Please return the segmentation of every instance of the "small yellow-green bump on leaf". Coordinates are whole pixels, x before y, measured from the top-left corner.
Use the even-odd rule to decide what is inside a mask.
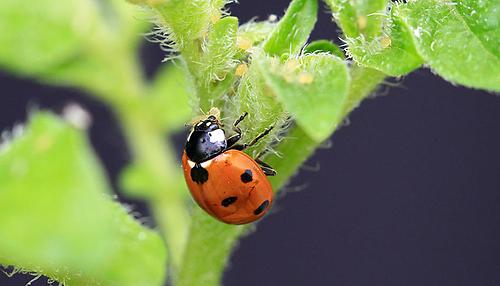
[[[392,42],[391,38],[388,36],[383,37],[380,41],[380,44],[383,49],[390,47]]]
[[[242,37],[238,37],[237,39],[237,43],[236,44],[238,48],[245,51],[249,50],[252,46],[252,45],[251,41],[246,38]]]
[[[235,71],[235,75],[240,77],[244,75],[248,70],[248,65],[244,63],[238,65]]]

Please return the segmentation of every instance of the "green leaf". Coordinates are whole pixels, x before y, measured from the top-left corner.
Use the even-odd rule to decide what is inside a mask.
[[[396,11],[411,31],[418,52],[429,66],[442,77],[449,81],[470,87],[479,88],[495,91],[500,91],[500,60],[498,56],[498,46],[494,47],[494,43],[498,43],[499,34],[492,35],[494,40],[489,40],[489,33],[483,31],[498,31],[499,17],[497,13],[484,10],[485,4],[478,4],[474,2],[472,7],[477,7],[477,16],[470,16],[465,19],[458,11],[454,3],[435,0],[420,0],[398,5]],[[499,5],[490,4],[491,9]],[[474,21],[474,19],[483,19],[486,21]],[[476,1],[490,3],[495,1]],[[467,1],[461,4],[466,5]]]
[[[88,146],[83,134],[49,114],[41,113],[33,116],[29,126],[23,135],[5,143],[0,153],[0,247],[0,263],[5,266],[11,265],[32,272],[37,272],[69,285],[142,285],[147,286],[160,285],[164,283],[166,252],[162,241],[158,234],[142,226],[120,205],[112,200],[108,185],[101,169]]]
[[[64,65],[77,61],[83,61],[89,50],[105,47],[112,45],[126,46],[122,48],[135,49],[136,44],[141,38],[140,33],[148,26],[147,22],[133,19],[137,12],[131,5],[118,0],[110,0],[98,2],[82,0],[69,0],[65,1],[51,0],[40,0],[32,3],[23,1],[11,0],[5,0],[0,2],[0,66],[23,75],[37,75],[46,73]],[[109,47],[114,50],[117,48]]]
[[[125,49],[136,50],[138,44],[144,40],[144,34],[152,25],[148,19],[149,15],[144,11],[142,11],[132,4],[121,0],[100,0],[98,4],[102,21],[101,28],[106,30],[105,37],[99,40],[103,42],[113,42],[125,47]]]
[[[500,9],[500,1],[490,0],[483,1],[471,0],[453,0],[452,2],[456,4],[456,8],[459,13],[471,31],[481,42],[485,49],[486,49],[498,58],[500,58],[500,15],[499,17]]]
[[[306,55],[296,59],[290,59],[284,63],[280,63],[276,58],[259,63],[260,69],[264,75],[266,82],[276,95],[278,100],[282,103],[286,110],[292,114],[298,125],[302,127],[309,136],[318,142],[327,139],[336,128],[341,120],[341,114],[349,87],[349,76],[346,63],[335,56],[324,53]]]
[[[351,81],[348,94],[347,99],[343,108],[341,117],[344,118],[354,109],[359,105],[361,101],[371,94],[383,81],[386,76],[385,74],[377,70],[369,68],[362,67],[358,65],[354,64],[351,65],[349,70]]]
[[[142,39],[141,32],[148,26],[147,22],[138,19],[136,7],[121,0],[91,1],[85,0],[70,0],[66,1],[42,0],[31,3],[12,0],[0,1],[0,67],[20,75],[33,77],[39,81],[50,84],[82,88],[94,95],[102,98],[109,102],[121,103],[131,93],[135,95],[140,88],[138,82],[142,75],[135,57],[138,42]]]
[[[41,73],[69,60],[79,52],[82,39],[87,35],[95,32],[99,23],[97,7],[93,1],[75,0],[60,1],[56,0],[42,0],[33,2],[13,0],[1,0],[0,5],[0,67],[6,68],[17,73],[33,75]]]
[[[422,65],[423,61],[416,50],[413,41],[411,33],[404,23],[396,16],[392,14],[387,16],[383,23],[384,27],[384,34],[374,37],[370,40],[362,35],[355,38],[346,37],[346,41],[348,45],[347,52],[356,62],[366,67],[377,69],[391,76],[399,76],[404,75],[416,69]]]
[[[151,122],[152,125],[159,124],[165,129],[169,131],[176,131],[184,127],[184,125],[190,121],[192,117],[192,111],[189,104],[191,95],[191,88],[186,77],[186,72],[176,61],[169,64],[164,64],[158,72],[149,91],[148,106],[150,113],[154,115],[154,122]]]
[[[308,53],[325,52],[329,53],[338,57],[341,59],[345,59],[345,57],[344,53],[337,45],[332,42],[328,40],[316,40],[318,41],[314,41],[307,45],[304,49],[304,53]]]
[[[275,136],[282,131],[282,126],[288,121],[288,116],[281,105],[276,99],[271,89],[268,88],[264,79],[264,75],[261,71],[257,63],[267,59],[268,57],[260,48],[256,48],[249,60],[248,70],[242,75],[238,82],[239,84],[235,94],[230,94],[227,96],[223,106],[222,113],[226,125],[230,126],[237,118],[247,111],[248,115],[245,120],[241,122],[240,126],[244,133],[242,137],[243,142],[249,142],[270,126],[275,127],[268,136],[259,141],[257,145],[249,150],[250,154],[256,151],[261,151],[271,142],[278,138]]]
[[[279,56],[285,54],[296,54],[303,46],[306,42],[317,20],[317,15],[318,5],[316,0],[293,0],[287,10],[285,15],[279,22],[276,28],[263,45],[264,50],[269,54]]]
[[[236,64],[234,58],[237,51],[236,45],[238,26],[238,19],[235,17],[225,17],[214,24],[208,36],[208,42],[204,47],[204,52],[199,64],[198,77],[202,80],[198,83],[200,92],[200,109],[207,111],[213,106],[218,106],[217,102],[232,82],[233,74],[233,70]]]
[[[232,59],[236,51],[236,42],[238,27],[238,19],[235,17],[226,17],[215,23],[208,36],[208,42],[205,48],[206,50],[203,56],[202,65],[202,73],[209,76],[208,82],[219,81],[226,76],[227,72],[234,67]]]
[[[276,27],[277,23],[269,21],[261,21],[259,22],[251,21],[244,24],[239,27],[238,36],[238,42],[239,40],[238,46],[240,49],[247,50],[251,47],[259,44],[263,42],[273,31]]]
[[[170,34],[171,38],[179,50],[188,52],[187,50],[194,52],[193,42],[202,39],[208,31],[211,24],[216,22],[221,16],[221,10],[227,1],[224,0],[171,0],[167,1],[149,1],[153,7],[159,14],[160,18],[160,22],[167,30]],[[201,45],[201,41],[196,44]]]
[[[332,11],[334,17],[338,24],[342,29],[345,36],[353,38],[353,37],[357,37],[362,35],[369,40],[373,37],[378,36],[381,32],[383,16],[387,5],[388,0],[359,0],[355,1],[347,0],[325,0],[325,1]]]
[[[405,25],[397,18],[392,13],[387,11],[387,0],[363,0],[359,1],[337,0],[325,0],[333,12],[334,18],[342,29],[345,36],[345,40],[348,45],[347,54],[362,66],[377,69],[391,76],[398,76],[406,74],[421,66],[423,62],[416,50],[412,41],[411,33]]]

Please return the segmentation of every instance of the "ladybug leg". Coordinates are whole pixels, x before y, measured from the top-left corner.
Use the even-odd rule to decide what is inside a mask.
[[[238,124],[245,119],[248,114],[248,112],[244,112],[244,114],[243,114],[233,123],[233,127],[237,127]],[[241,134],[241,131],[240,132]]]
[[[275,126],[271,126],[265,130],[261,133],[249,143],[239,144],[234,144],[235,142],[231,145],[229,144],[229,140],[233,137],[234,137],[240,134],[237,134],[233,136],[228,139],[228,148],[226,149],[233,149],[242,151],[256,144],[261,139],[270,133],[270,132],[274,127]]]
[[[243,145],[245,146],[244,149],[245,149],[254,145],[260,140],[271,132],[272,129],[273,131],[274,126],[271,126],[266,129],[250,142]]]
[[[227,143],[228,149],[239,149],[237,148],[233,148],[233,146],[236,147],[235,145],[241,138],[242,131],[241,130],[237,125],[242,121],[245,119],[248,114],[246,111],[245,113],[240,116],[233,124],[233,130],[236,134],[233,135],[227,139]]]
[[[277,173],[270,165],[262,161],[258,158],[255,159],[255,160],[260,166],[266,176],[275,176]]]
[[[241,138],[241,134],[237,133],[238,134],[233,135],[227,139],[227,149],[236,149],[234,148],[236,144]]]

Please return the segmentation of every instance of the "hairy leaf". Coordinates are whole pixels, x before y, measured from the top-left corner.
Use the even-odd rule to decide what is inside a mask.
[[[383,81],[386,76],[385,74],[377,70],[369,68],[362,67],[358,65],[352,64],[349,70],[351,81],[348,94],[347,99],[343,108],[341,117],[344,118],[354,109],[360,104],[363,99],[364,99],[377,89],[377,88]]]
[[[276,27],[277,23],[269,21],[261,21],[259,22],[251,21],[244,24],[239,27],[238,36],[238,48],[245,50],[247,50],[254,46],[263,42],[273,31]]]
[[[217,101],[221,100],[221,96],[232,82],[232,78],[234,73],[232,70],[236,64],[234,57],[237,51],[236,45],[238,26],[238,19],[235,17],[225,17],[214,24],[208,36],[208,41],[204,47],[204,52],[197,70],[199,80],[198,84],[200,99],[200,109],[207,111],[213,106],[219,105]]]
[[[345,59],[345,56],[343,52],[337,45],[332,42],[328,40],[316,40],[318,41],[314,41],[307,45],[304,49],[304,53],[308,53],[325,52],[329,53],[338,57],[341,59]]]
[[[406,74],[416,69],[424,63],[416,50],[412,38],[412,34],[403,22],[393,12],[389,15],[387,15],[383,24],[383,34],[374,37],[370,40],[366,38],[362,35],[355,38],[347,38],[348,47],[347,52],[356,62],[366,67],[377,69],[391,76],[398,76]]]
[[[481,42],[485,48],[498,58],[500,58],[500,1],[490,0],[476,1],[478,0],[453,0],[452,2],[456,4],[456,8],[468,27]]]
[[[211,24],[217,21],[221,16],[221,10],[226,2],[223,0],[171,0],[167,1],[146,1],[159,13],[160,19],[160,24],[166,28],[168,33],[170,33],[176,47],[181,51],[192,50],[198,47],[191,47],[195,41],[201,40],[207,32]]]
[[[280,103],[276,100],[274,95],[267,85],[264,79],[264,75],[261,71],[257,63],[269,57],[258,47],[255,53],[252,54],[249,65],[245,63],[241,64],[248,69],[240,76],[238,88],[235,93],[230,93],[225,97],[223,115],[226,124],[230,126],[237,118],[247,111],[248,115],[245,120],[241,122],[240,126],[243,131],[242,142],[249,142],[256,137],[267,128],[274,125],[274,128],[270,134],[259,141],[255,148],[251,148],[250,153],[256,151],[260,151],[271,142],[276,139],[276,135],[281,132],[287,120],[288,116]]]
[[[142,285],[146,286],[163,285],[165,264],[165,248],[159,235],[142,226],[121,206],[110,198],[111,194],[103,173],[81,133],[51,115],[42,113],[34,116],[25,134],[4,144],[0,156],[0,250],[0,263],[5,266],[10,265],[26,270],[40,273],[69,285]]]
[[[378,36],[381,31],[382,21],[384,17],[386,7],[388,0],[359,0],[355,1],[347,0],[325,0],[332,11],[335,20],[342,29],[345,36],[350,37],[357,37],[362,35],[369,40],[373,37]]]
[[[269,54],[278,56],[289,53],[294,54],[298,52],[306,42],[316,22],[318,5],[316,0],[293,0],[287,10],[284,16],[279,22],[275,30],[270,35],[263,46],[264,50]]]
[[[290,59],[284,63],[280,63],[276,58],[259,63],[261,72],[265,75],[266,82],[286,109],[310,137],[319,142],[326,140],[336,128],[341,120],[340,116],[344,105],[349,85],[349,77],[346,64],[336,56],[324,53],[307,55],[294,59]]]
[[[435,0],[420,0],[398,5],[397,12],[401,18],[410,29],[418,52],[429,66],[437,73],[447,80],[467,86],[495,91],[500,91],[500,60],[497,54],[498,47],[494,47],[493,43],[498,42],[498,33],[493,38],[497,40],[489,40],[488,33],[484,33],[485,30],[498,30],[499,13],[492,15],[488,10],[482,9],[483,5],[477,2],[496,2],[494,1],[477,1],[470,4],[478,8],[475,14],[479,16],[468,16],[465,21],[454,3]],[[473,21],[477,17],[490,20],[484,21]]]

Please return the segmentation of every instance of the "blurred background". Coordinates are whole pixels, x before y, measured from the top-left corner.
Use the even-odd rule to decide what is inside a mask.
[[[435,76],[428,70],[421,69],[402,79],[392,80],[382,87],[375,98],[367,100],[349,116],[349,120],[308,162],[280,195],[272,213],[260,222],[256,231],[241,240],[232,256],[223,280],[226,286],[317,285],[359,286],[366,285],[400,286],[467,285],[500,286],[500,98],[493,94],[455,86]],[[130,159],[121,130],[107,107],[77,90],[44,86],[29,80],[17,78],[0,71],[0,130],[10,128],[16,123],[24,122],[31,109],[49,109],[59,113],[68,103],[77,102],[92,114],[93,122],[89,134],[93,145],[104,164],[116,191],[117,175]],[[263,20],[271,14],[282,15],[289,0],[252,0],[230,5],[230,12],[245,22],[256,16]],[[155,44],[145,42],[140,56],[148,76],[152,76],[165,55]],[[312,39],[326,38],[338,42],[336,28],[323,8]],[[25,286],[33,276],[15,275],[12,279],[0,272],[0,286]],[[150,213],[142,202],[122,199],[147,218]],[[179,134],[174,138],[181,153],[185,134]],[[47,285],[47,280],[42,278],[29,285]],[[154,227],[153,219],[145,220]]]

